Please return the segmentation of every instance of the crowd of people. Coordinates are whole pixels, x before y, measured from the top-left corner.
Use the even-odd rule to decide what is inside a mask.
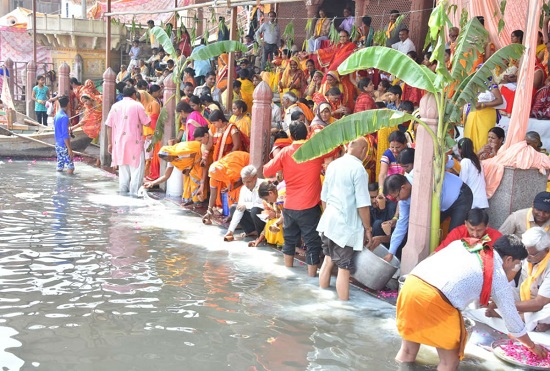
[[[176,168],[183,172],[183,205],[207,209],[202,221],[209,225],[216,219],[229,223],[224,241],[248,238],[250,247],[265,242],[282,247],[285,265],[292,268],[296,254],[304,255],[309,277],[318,275],[321,288],[329,287],[333,265],[338,268],[336,288],[339,299],[349,299],[349,278],[354,270],[354,255],[365,247],[371,249],[385,243],[390,251],[384,259],[400,258],[413,212],[410,207],[413,178],[416,128],[410,122],[364,136],[322,157],[299,164],[292,157],[304,142],[347,114],[383,108],[414,113],[424,92],[383,71],[370,69],[342,77],[336,68],[357,49],[372,46],[374,42],[370,16],[362,17],[357,39],[349,39],[355,19],[346,7],[338,28],[339,42],[334,46],[328,41],[328,15],[321,9],[306,51],[283,45],[275,12],[271,11],[243,41],[250,46],[254,37],[261,46],[256,56],[253,48],[237,57],[237,79],[227,82],[228,58],[224,53],[214,61],[196,61],[187,68],[182,79],[181,101],[177,102],[178,136],[166,146],[150,143],[161,110],[163,81],[173,70],[175,61],[169,58],[151,35],[152,56],[146,60],[137,41],[132,44],[129,67],[122,66],[116,78],[120,95],[110,111],[106,123],[113,167],[118,165],[120,192],[136,196],[142,184],[148,189],[168,180]],[[550,296],[546,291],[550,241],[547,233],[550,222],[550,192],[537,193],[531,208],[513,213],[498,231],[490,228],[483,161],[495,156],[505,139],[505,131],[497,126],[500,115],[510,113],[517,84],[517,61],[511,61],[506,71],[496,71],[486,90],[465,108],[464,136],[450,156],[441,198],[441,219],[446,222],[444,237],[436,253],[412,271],[414,279],[408,279],[398,301],[398,328],[404,340],[398,359],[404,361],[414,360],[420,342],[439,348],[442,369],[455,369],[461,354],[461,334],[436,330],[445,326],[461,329],[459,310],[480,297],[492,316],[497,305],[511,333],[540,357],[546,352],[528,338],[524,321],[532,320],[539,331],[549,330],[550,318],[545,312]],[[277,98],[272,103],[271,137],[265,145],[271,147],[270,161],[260,169],[250,165],[249,149],[251,128],[252,91],[262,81],[269,85]],[[83,86],[72,78],[67,116],[83,107],[85,114],[72,128],[81,126],[97,137],[95,121],[101,114],[101,95],[87,81]],[[395,24],[400,12],[392,11],[385,30],[388,46],[417,61],[419,54],[404,23]],[[539,47],[532,106],[539,112],[545,112],[539,101],[547,92],[548,49]],[[444,308],[423,322],[415,318],[426,311],[423,300],[440,303]],[[452,57],[460,30],[453,26],[448,33],[447,55]],[[544,151],[537,133],[529,132],[526,139],[536,152]],[[184,42],[174,41],[183,59],[191,53],[188,37]],[[478,56],[479,66],[495,49],[489,40],[485,53]],[[433,70],[438,66],[430,61],[430,51],[425,51],[422,63]],[[539,40],[542,46],[548,39],[547,18]],[[513,31],[511,41],[522,43],[523,31]],[[515,283],[521,295],[514,301],[511,282],[517,274]],[[459,286],[468,279],[472,283],[456,292],[447,289]],[[168,162],[165,174],[160,174],[160,160]],[[424,324],[438,322],[431,333]],[[423,299],[411,304],[420,291]],[[229,94],[233,95],[231,108],[227,103]]]

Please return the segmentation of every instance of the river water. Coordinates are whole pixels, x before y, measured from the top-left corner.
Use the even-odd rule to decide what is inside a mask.
[[[267,247],[249,248],[242,242],[226,243],[222,241],[223,230],[214,226],[203,226],[199,218],[168,202],[117,196],[118,183],[113,175],[78,162],[75,176],[55,173],[55,162],[21,162],[2,159],[0,169],[0,364],[4,370],[269,370],[395,370],[400,367],[393,360],[401,342],[395,328],[395,307],[354,288],[349,303],[338,302],[334,290],[319,290],[316,279],[307,277],[305,267],[298,264],[292,269],[283,268],[281,253]],[[485,370],[508,369],[487,352],[474,350],[460,368],[464,370]],[[433,351],[423,348],[419,356],[422,364],[399,369],[434,370],[437,360]]]

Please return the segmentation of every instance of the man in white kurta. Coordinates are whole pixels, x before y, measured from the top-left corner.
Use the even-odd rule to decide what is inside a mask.
[[[322,189],[321,198],[325,210],[319,222],[317,229],[321,236],[325,258],[319,274],[320,288],[327,288],[330,284],[331,271],[334,264],[339,268],[336,283],[336,290],[340,300],[349,300],[349,280],[353,266],[354,251],[361,251],[366,242],[372,238],[370,219],[370,196],[368,190],[368,175],[362,164],[363,159],[365,158],[368,145],[365,138],[361,137],[350,143],[347,154],[331,163],[328,167]]]

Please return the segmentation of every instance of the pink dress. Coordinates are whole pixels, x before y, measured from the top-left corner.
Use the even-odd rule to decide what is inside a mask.
[[[143,125],[148,126],[151,120],[147,115],[143,106],[140,102],[136,101],[126,96],[123,100],[116,103],[112,106],[106,121],[105,125],[112,128],[112,161],[111,166],[115,166],[128,165],[132,167],[139,167],[141,155],[144,150]]]
[[[186,124],[187,141],[193,141],[194,139],[194,132],[196,128],[201,127],[208,127],[208,122],[198,111],[194,111],[187,117]]]

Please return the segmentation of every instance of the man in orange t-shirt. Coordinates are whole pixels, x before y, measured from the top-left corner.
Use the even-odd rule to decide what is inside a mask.
[[[316,229],[321,216],[320,197],[322,185],[320,177],[322,166],[324,162],[324,157],[315,159],[302,163],[297,163],[292,156],[305,141],[309,132],[305,124],[299,121],[292,121],[289,126],[289,131],[293,143],[280,151],[271,161],[264,165],[263,172],[266,178],[275,176],[278,171],[282,171],[286,186],[286,197],[283,212],[284,226],[283,224],[284,241],[283,252],[286,266],[292,268],[295,254],[295,248],[301,236],[306,246],[306,262],[308,266],[308,275],[312,277],[316,276],[318,266],[320,262],[321,244],[321,239]]]

